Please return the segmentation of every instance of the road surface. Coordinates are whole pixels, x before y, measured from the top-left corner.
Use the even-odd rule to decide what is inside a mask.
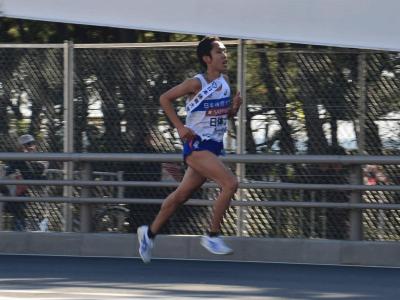
[[[209,261],[155,260],[146,266],[138,258],[95,258],[73,257],[37,256],[0,255],[0,300],[11,299],[83,299],[87,300],[102,299],[265,299],[269,300],[284,299],[372,299],[400,300],[400,269],[390,268],[331,266],[236,262]]]

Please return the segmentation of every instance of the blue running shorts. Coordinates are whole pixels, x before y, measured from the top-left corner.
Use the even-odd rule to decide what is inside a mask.
[[[206,150],[211,152],[218,156],[225,155],[223,147],[223,142],[219,142],[212,140],[202,140],[200,136],[196,135],[194,139],[191,140],[184,143],[183,148],[183,155],[184,161],[186,161],[186,157],[190,155],[193,151],[202,151]]]

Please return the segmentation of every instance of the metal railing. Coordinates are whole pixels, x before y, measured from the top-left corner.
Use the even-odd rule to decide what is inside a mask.
[[[360,165],[365,164],[388,164],[395,165],[400,164],[400,158],[396,156],[365,156],[359,155],[351,156],[321,155],[300,155],[296,156],[284,155],[229,155],[221,159],[227,163],[259,163],[274,164],[278,163],[297,164],[336,163],[351,166],[351,170],[349,184],[309,184],[299,183],[242,181],[239,186],[239,190],[254,189],[278,189],[317,190],[350,191],[350,202],[337,203],[333,202],[316,202],[300,201],[296,202],[284,200],[276,201],[251,201],[243,198],[231,202],[232,206],[243,207],[254,207],[258,206],[269,207],[320,208],[338,208],[350,210],[350,240],[362,240],[362,210],[368,209],[391,210],[400,210],[400,204],[376,203],[362,203],[361,191],[400,191],[400,185],[382,185],[370,186],[361,184],[360,175]],[[155,162],[181,162],[181,156],[173,154],[143,154],[139,153],[127,154],[110,154],[105,155],[96,153],[0,153],[0,160],[41,160],[71,162],[84,162],[87,167],[94,161]],[[79,186],[84,187],[96,186],[143,187],[175,187],[179,184],[175,182],[145,181],[91,181],[87,177],[80,180],[12,180],[6,179],[0,180],[0,185],[24,184],[29,185]],[[142,204],[161,204],[164,199],[156,199],[111,197],[109,198],[89,197],[86,189],[82,189],[82,194],[78,197],[71,196],[65,197],[1,197],[1,201],[25,201],[75,203],[85,205],[93,203],[119,203]],[[197,206],[212,206],[214,201],[191,199],[185,204]],[[81,231],[88,231],[87,225],[89,214],[81,214]],[[204,187],[209,188],[218,187],[212,183],[206,183]]]

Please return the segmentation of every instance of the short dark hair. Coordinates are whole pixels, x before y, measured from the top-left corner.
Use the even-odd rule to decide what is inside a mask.
[[[207,68],[207,66],[203,59],[204,56],[211,56],[212,44],[213,42],[217,41],[221,41],[219,37],[213,36],[206,36],[200,41],[197,47],[197,56],[200,63],[203,68]]]

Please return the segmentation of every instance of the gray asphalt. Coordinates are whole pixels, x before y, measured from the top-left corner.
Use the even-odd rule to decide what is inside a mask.
[[[355,267],[276,264],[209,261],[158,260],[146,265],[136,258],[98,258],[0,255],[0,299],[162,299],[342,299],[400,299],[400,269]]]

